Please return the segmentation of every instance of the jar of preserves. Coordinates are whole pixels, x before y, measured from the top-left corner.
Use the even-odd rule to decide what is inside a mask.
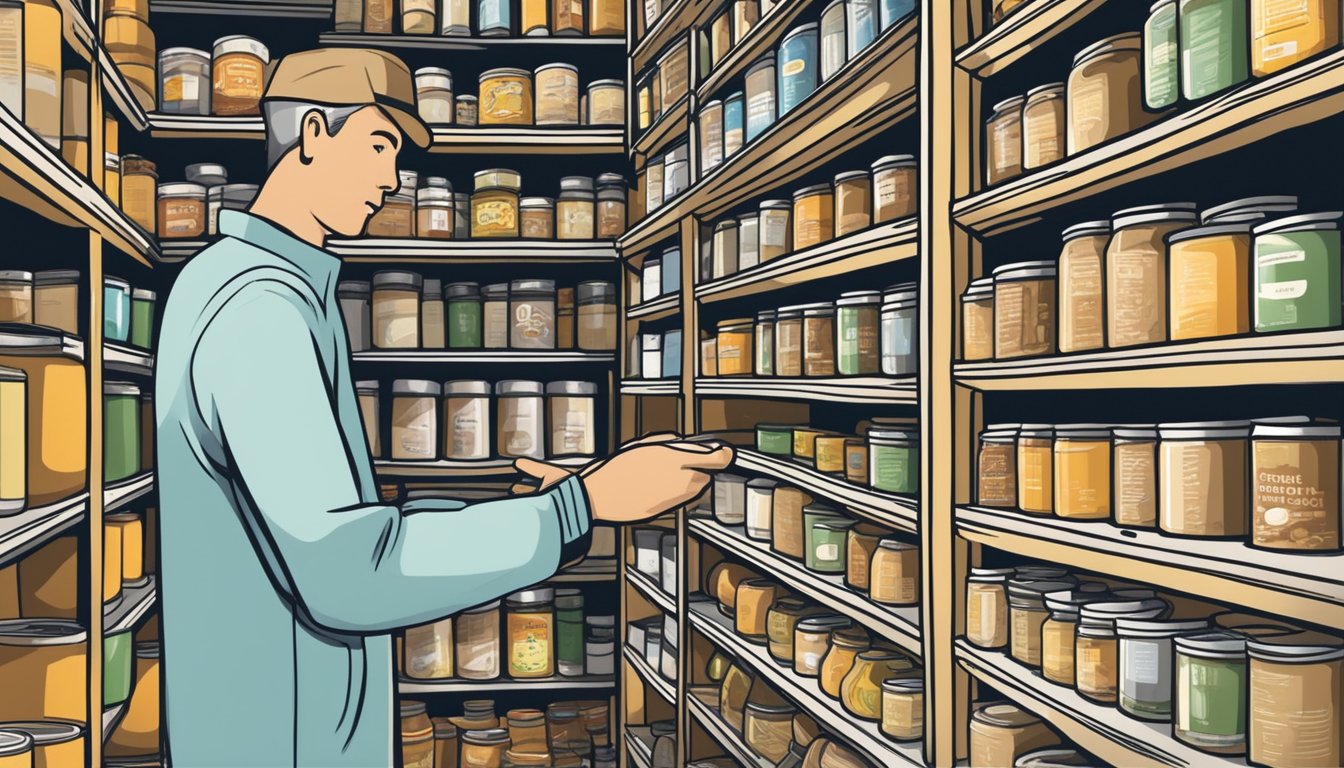
[[[1333,765],[1342,761],[1340,702],[1341,674],[1344,670],[1344,640],[1336,636],[1304,631],[1282,635],[1251,638],[1247,644],[1249,663],[1249,751],[1249,762],[1258,765]],[[1285,700],[1282,691],[1294,691],[1298,695]]]
[[[479,120],[479,101],[478,96],[458,94],[455,98],[455,112],[456,122],[459,127],[477,127]]]
[[[1065,135],[1066,129],[1065,104],[1065,88],[1063,83],[1052,83],[1031,89],[1027,94],[1022,115],[1022,165],[1024,170],[1036,169],[1061,160],[1065,157]]]
[[[741,637],[753,643],[762,644],[767,643],[767,622],[769,609],[780,595],[779,586],[765,579],[744,579],[738,584],[735,595],[735,632]]]
[[[915,676],[919,674],[910,660],[903,655],[892,651],[874,649],[860,653],[840,685],[840,699],[843,707],[850,714],[862,720],[877,722],[882,719],[882,681],[895,678]]]
[[[775,335],[775,368],[777,376],[796,377],[803,375],[803,331],[802,306],[781,307],[776,314]]]
[[[572,64],[555,63],[541,66],[534,73],[536,100],[535,116],[537,125],[579,125],[579,81],[578,68]],[[574,0],[553,0],[557,6],[574,2]]]
[[[511,318],[510,347],[514,349],[555,349],[555,283],[551,280],[514,280],[510,286],[510,314]]]
[[[794,657],[794,640],[796,627],[803,619],[820,614],[822,609],[797,598],[786,597],[776,600],[771,607],[767,616],[767,634],[769,654],[780,664],[792,664]]]
[[[801,306],[802,316],[803,376],[822,377],[835,375],[835,320],[836,308],[829,301]]]
[[[870,649],[871,641],[868,634],[863,628],[835,628],[831,633],[829,646],[820,664],[819,671],[819,682],[822,692],[834,699],[840,699],[842,683],[853,667],[860,654]]]
[[[550,456],[592,456],[596,453],[595,422],[596,398],[596,385],[588,382],[574,381],[558,381],[547,384],[546,389],[548,400],[547,408],[550,426]]]
[[[593,180],[589,177],[574,176],[561,178],[561,191],[556,204],[556,237],[560,240],[593,240],[595,235],[595,201],[593,189]]]
[[[587,124],[596,126],[605,125],[623,126],[625,122],[625,93],[623,80],[606,79],[590,82],[587,92]]]
[[[505,68],[487,70],[479,76],[479,124],[484,125],[533,125],[533,88],[532,73],[523,69]]]
[[[1251,445],[1252,506],[1251,545],[1265,549],[1304,552],[1319,551],[1336,551],[1340,549],[1340,516],[1336,513],[1340,506],[1340,426],[1333,424],[1292,424],[1258,423],[1254,426]]]
[[[1247,453],[1250,424],[1244,421],[1166,423],[1158,425],[1160,438],[1158,478],[1159,498],[1159,526],[1162,531],[1174,535],[1237,538],[1251,534],[1247,471],[1249,466]]]
[[[867,437],[869,452],[869,483],[873,489],[898,494],[913,494],[918,492],[919,442],[919,432],[909,429],[874,429],[869,430]]]
[[[1103,347],[1105,322],[1103,283],[1105,255],[1110,236],[1110,222],[1106,220],[1084,222],[1068,227],[1062,232],[1063,246],[1058,264],[1059,296],[1059,350],[1066,353],[1099,349]]]
[[[545,452],[543,429],[543,387],[539,382],[520,380],[506,380],[495,383],[498,415],[497,420],[497,454],[503,457],[513,458],[524,457],[538,459],[544,458]]]
[[[583,350],[602,351],[614,350],[616,346],[617,321],[616,316],[616,297],[614,284],[602,281],[583,281],[577,286],[577,334],[578,348]]]
[[[1009,619],[1007,597],[1007,579],[1014,574],[1011,569],[972,568],[968,578],[966,602],[967,609],[966,622],[966,635],[968,642],[981,648],[996,649],[1006,647],[1009,637]]]
[[[1193,225],[1196,220],[1195,203],[1170,203],[1128,209],[1117,212],[1111,222],[1113,234],[1106,250],[1105,304],[1107,308],[1107,342],[1109,347],[1123,347],[1165,341],[1167,337],[1167,250],[1164,242],[1168,235]]]
[[[421,308],[421,347],[427,349],[443,349],[445,345],[445,323],[442,281],[435,279],[425,279],[423,285]]]
[[[1007,591],[1008,596],[1010,627],[1010,648],[1012,657],[1019,662],[1033,668],[1041,667],[1041,629],[1049,614],[1044,602],[1044,594],[1072,588],[1074,583],[1067,581],[1047,581],[1024,579],[1019,576],[1009,581]]]
[[[260,115],[259,103],[264,91],[266,76],[265,71],[270,59],[269,49],[257,39],[242,35],[223,37],[216,41],[213,50],[213,89],[210,106],[214,115],[225,116]]]
[[[392,442],[391,455],[392,460],[434,460],[438,455],[438,402],[442,392],[441,387],[437,382],[407,379],[393,381],[391,431]]]
[[[1116,631],[1119,647],[1119,682],[1118,707],[1131,716],[1142,720],[1169,721],[1172,714],[1174,638],[1181,635],[1202,633],[1209,630],[1208,619],[1140,619],[1121,616],[1116,619]]]
[[[830,184],[821,184],[804,188],[794,193],[792,238],[794,248],[800,250],[829,241],[834,237],[834,194]]]
[[[157,211],[158,232],[159,238],[195,238],[203,236],[206,229],[206,188],[202,185],[189,183],[158,184]]]
[[[1216,94],[1247,80],[1250,73],[1249,52],[1247,42],[1250,38],[1247,4],[1225,0],[1180,0],[1178,9],[1181,67],[1181,89],[1184,99],[1197,100]]]
[[[371,456],[375,458],[381,458],[380,426],[379,417],[379,385],[377,381],[356,381],[355,387],[361,418],[365,431]]]
[[[903,742],[920,740],[923,736],[924,706],[924,684],[922,678],[912,678],[892,677],[881,682],[881,717],[880,730],[886,736],[894,740]]]
[[[558,36],[582,36],[585,32],[585,0],[551,0],[551,31]]]
[[[9,21],[19,23],[11,38],[18,52],[15,63],[24,66],[19,80],[23,88],[22,105],[15,114],[22,115],[24,124],[52,148],[59,151],[61,142],[62,99],[62,39],[63,22],[61,8],[51,0],[27,0],[18,16],[11,15]],[[154,52],[153,33],[143,19],[125,14],[109,14],[105,27],[104,37],[113,60],[120,65],[137,65],[148,68],[150,76],[147,89],[151,103],[146,109],[152,108]]]
[[[821,665],[829,650],[831,633],[836,630],[850,627],[853,622],[849,617],[836,614],[822,614],[801,618],[797,623],[794,634],[793,672],[806,677],[819,677]]]
[[[1155,424],[1143,425],[1124,425],[1114,429],[1113,468],[1114,521],[1119,526],[1142,528],[1155,528],[1157,524],[1157,441],[1158,435]]]
[[[1173,341],[1188,340],[1249,333],[1251,327],[1249,286],[1250,276],[1251,223],[1241,222],[1188,228],[1167,236],[1168,266],[1170,275],[1168,316],[1170,320],[1169,338]]]
[[[1043,677],[1055,683],[1072,686],[1075,679],[1075,646],[1081,607],[1090,600],[1106,600],[1105,585],[1093,582],[1080,584],[1073,589],[1045,593],[1044,599],[1049,615],[1041,626],[1041,672]]]
[[[771,535],[772,500],[776,481],[763,478],[758,478],[749,481],[746,486],[745,532],[748,538],[763,541],[770,541]]]
[[[754,753],[774,764],[783,759],[788,755],[792,734],[792,722],[797,709],[790,703],[770,704],[749,701],[745,704],[744,713],[743,738]]]
[[[521,179],[516,172],[503,169],[491,169],[475,173],[475,190],[471,200],[471,237],[476,238],[515,238],[520,236],[519,213],[519,198]]]
[[[891,155],[880,158],[872,164],[873,204],[873,223],[878,224],[914,215],[917,209],[918,185],[917,163],[914,155]]]
[[[1018,434],[1016,460],[1017,470],[1017,506],[1021,511],[1034,514],[1050,514],[1054,512],[1053,499],[1053,442],[1055,434],[1052,426],[1044,424],[1022,424]]]
[[[393,34],[395,17],[393,6],[393,0],[363,0],[363,32],[370,34]]]
[[[834,200],[835,204],[834,223],[834,235],[840,237],[867,228],[872,223],[873,189],[871,177],[867,171],[854,171],[838,174],[834,180]],[[846,0],[852,3],[856,0]]]
[[[1026,99],[1022,96],[1016,96],[995,104],[986,127],[986,184],[991,186],[1021,174],[1023,167],[1022,157],[1023,107]]]
[[[501,727],[481,730],[468,730],[460,736],[461,743],[460,764],[461,768],[502,768],[504,757],[509,747],[509,732]]]
[[[1104,39],[1082,50],[1075,56],[1067,87],[1067,113],[1068,117],[1067,154],[1073,155],[1141,128],[1157,117],[1144,109],[1142,87],[1141,36],[1137,33],[1126,33]]]
[[[1116,635],[1116,619],[1120,617],[1135,619],[1154,619],[1164,617],[1170,606],[1160,598],[1121,602],[1105,601],[1089,602],[1081,607],[1075,647],[1075,688],[1088,699],[1107,704],[1114,704],[1117,700],[1119,684],[1118,639]]]
[[[962,359],[968,361],[980,361],[993,359],[995,336],[994,303],[995,290],[993,277],[986,277],[972,281],[961,297]]]
[[[1016,481],[1017,477],[1016,456],[1017,437],[1019,424],[995,424],[987,427],[981,434],[977,465],[977,504],[985,507],[1005,509],[1014,509],[1017,505]]]
[[[1174,639],[1176,668],[1174,734],[1177,740],[1206,752],[1217,754],[1241,754],[1246,750],[1248,693],[1247,689],[1248,665],[1245,635],[1227,631],[1215,630],[1208,632],[1178,636]]]
[[[625,233],[627,221],[627,206],[624,179],[615,174],[606,174],[598,177],[596,208],[596,238],[607,240],[616,239]],[[604,177],[615,177],[604,184]]]
[[[1111,431],[1107,425],[1091,424],[1070,424],[1057,426],[1053,451],[1054,514],[1061,518],[1081,520],[1093,520],[1108,519],[1111,514]]]
[[[995,766],[1014,766],[1019,757],[1035,750],[1060,744],[1059,737],[1041,720],[1034,715],[1011,704],[999,701],[978,706],[972,714],[969,729],[969,764],[977,768]]]
[[[999,360],[1019,357],[1054,354],[1055,350],[1056,267],[1054,263],[1041,261],[1008,264],[993,270],[994,357]]]
[[[400,704],[400,738],[402,758],[401,763],[406,768],[434,768],[434,734],[433,725],[426,713],[426,703],[403,700]]]
[[[766,200],[759,205],[758,222],[759,262],[763,263],[788,253],[792,250],[792,228],[791,221],[793,206],[791,202],[786,200]]]
[[[913,605],[918,602],[920,593],[919,562],[919,547],[893,538],[881,538],[873,554],[870,567],[870,597],[874,602],[885,605]]]
[[[416,103],[421,120],[431,125],[452,125],[455,107],[452,76],[450,71],[442,68],[428,67],[415,70]]]
[[[1275,73],[1326,50],[1339,47],[1341,41],[1340,7],[1324,0],[1311,0],[1283,9],[1266,0],[1252,0],[1250,5],[1251,75],[1262,77]]]
[[[412,349],[420,346],[420,306],[423,281],[420,275],[412,272],[384,271],[375,274],[372,281],[372,340],[374,349]]]
[[[175,47],[162,50],[159,54],[158,66],[159,74],[159,111],[170,114],[211,115],[211,96],[213,85],[211,78],[211,55],[205,51],[186,47]]]
[[[754,344],[753,348],[754,352],[753,373],[757,376],[774,376],[774,347],[775,321],[776,313],[771,310],[765,310],[757,314],[753,328]]]
[[[555,203],[553,199],[548,197],[524,197],[520,200],[519,213],[521,236],[526,239],[550,240],[555,238]]]
[[[848,59],[845,28],[845,0],[832,0],[824,8],[820,17],[819,34],[820,77],[823,82],[828,80],[845,65]]]
[[[505,601],[508,645],[508,675],[515,679],[533,679],[554,676],[555,647],[554,620],[554,590],[550,588],[537,588],[511,594]]]
[[[748,376],[752,374],[754,327],[751,317],[721,321],[718,325],[717,338],[717,370],[719,376]]]

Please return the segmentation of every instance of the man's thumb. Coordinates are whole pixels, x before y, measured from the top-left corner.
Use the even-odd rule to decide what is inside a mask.
[[[521,473],[537,479],[545,479],[549,477],[553,468],[548,464],[528,458],[517,458],[514,463],[514,468]]]

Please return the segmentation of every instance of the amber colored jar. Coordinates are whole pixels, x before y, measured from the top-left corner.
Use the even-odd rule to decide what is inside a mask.
[[[627,222],[627,209],[626,192],[623,181],[616,184],[603,184],[600,176],[596,198],[596,226],[598,239],[616,239],[625,233]]]
[[[206,229],[206,189],[203,185],[188,183],[159,184],[157,192],[157,210],[158,234],[160,238],[194,238],[202,236]]]
[[[1157,116],[1144,108],[1141,39],[1140,33],[1127,33],[1104,39],[1082,50],[1075,56],[1067,87],[1067,113],[1068,117],[1067,152],[1070,156],[1140,128]]]
[[[791,664],[794,657],[794,636],[797,625],[803,618],[820,614],[822,609],[798,598],[787,597],[778,599],[771,607],[767,617],[768,648],[772,657],[782,664]]]
[[[1112,487],[1115,524],[1128,527],[1155,528],[1157,524],[1157,431],[1154,424],[1144,425],[1125,425],[1114,430],[1112,466],[1113,470]]]
[[[1017,444],[1017,506],[1021,511],[1036,514],[1049,514],[1053,512],[1053,447],[1054,431],[1050,425],[1036,424],[1023,424],[1019,433]]]
[[[873,201],[873,186],[871,177],[867,171],[853,171],[839,174],[834,178],[834,197],[835,205],[834,224],[835,236],[840,237],[867,228],[872,223]]]
[[[1053,354],[1055,350],[1056,265],[1052,262],[1021,262],[1001,266],[993,271],[994,289],[993,307],[994,325],[994,357],[998,360],[1020,357]]]
[[[717,363],[717,375],[722,376],[750,376],[753,371],[754,322],[751,317],[721,321],[718,325],[716,353]]]
[[[1079,223],[1066,229],[1062,233],[1063,245],[1058,264],[1058,346],[1060,352],[1075,352],[1103,348],[1105,323],[1103,284],[1106,248],[1110,238],[1110,222],[1106,220]]]
[[[996,702],[979,706],[972,715],[969,727],[969,768],[998,768],[1015,765],[1018,758],[1034,750],[1059,744],[1059,737],[1039,718],[1011,704]]]
[[[1020,575],[1008,582],[1008,595],[1010,628],[1010,651],[1014,660],[1035,669],[1041,667],[1042,651],[1041,627],[1050,616],[1044,601],[1044,594],[1072,588],[1074,584],[1070,581],[1051,581],[1033,580]]]
[[[821,690],[833,699],[840,699],[842,681],[849,673],[860,654],[871,647],[871,641],[866,631],[860,628],[833,629],[830,638],[830,644],[826,653],[820,662],[819,679]]]
[[[508,731],[501,728],[491,728],[482,730],[467,730],[460,738],[461,743],[460,764],[461,768],[501,768],[504,756],[509,747]]]
[[[838,629],[847,628],[854,624],[851,618],[837,614],[823,614],[802,619],[795,625],[794,642],[793,672],[804,677],[818,677],[824,660],[830,648],[830,635]]]
[[[434,728],[434,768],[459,768],[459,732],[457,726],[445,718],[431,718]]]
[[[772,508],[772,527],[771,550],[799,561],[803,560],[805,551],[804,508],[814,502],[813,497],[797,488],[782,485],[776,487],[773,493]]]
[[[880,721],[882,714],[882,682],[893,678],[913,676],[919,674],[910,660],[901,654],[892,651],[873,649],[859,654],[850,670],[841,683],[840,699],[845,711],[860,719],[875,722]]]
[[[408,768],[434,768],[434,727],[426,712],[426,704],[422,702],[403,700],[400,704],[400,736],[402,755],[402,765]]]
[[[507,671],[510,677],[516,679],[530,679],[550,677],[555,674],[555,631],[554,590],[547,588],[539,588],[511,594],[506,600],[507,648]]]
[[[1054,513],[1061,518],[1079,520],[1095,520],[1108,519],[1111,514],[1111,432],[1109,426],[1093,424],[1060,425],[1057,429],[1053,452]]]
[[[990,425],[981,435],[977,466],[977,505],[994,508],[1011,509],[1016,507],[1017,501],[1016,481],[1017,477],[1016,454],[1018,424]]]
[[[872,164],[873,210],[873,225],[914,215],[917,211],[918,189],[918,173],[917,163],[913,155],[893,155],[880,158]]]
[[[1022,168],[1029,171],[1064,159],[1066,141],[1065,88],[1063,83],[1052,83],[1028,90],[1022,114]]]
[[[1244,421],[1169,423],[1158,424],[1160,439],[1158,451],[1159,527],[1163,532],[1178,536],[1240,538],[1251,534],[1249,437],[1251,425]]]
[[[772,582],[764,579],[746,579],[739,583],[735,595],[735,629],[739,636],[754,643],[763,644],[769,639],[767,631],[769,609],[780,595],[779,587]]]
[[[961,297],[962,359],[966,361],[981,361],[994,359],[994,282],[992,277],[985,277],[972,282]]]
[[[479,78],[479,108],[478,121],[480,125],[533,125],[533,88],[532,73],[524,69],[506,68],[497,68],[482,73]]]
[[[835,323],[835,305],[829,302],[815,303],[801,306],[803,318],[802,327],[803,375],[810,377],[822,377],[835,375],[835,346],[836,342]]]
[[[867,523],[860,523],[848,529],[846,545],[846,565],[845,580],[846,585],[860,592],[867,592],[869,588],[872,559],[882,538],[883,529]]]
[[[967,584],[966,607],[966,634],[968,642],[980,648],[997,649],[1007,645],[1009,636],[1009,612],[1007,600],[1007,580],[1013,573],[1012,569],[972,568]]]
[[[471,197],[471,238],[517,238],[520,233],[518,187],[501,185],[478,187]]]
[[[781,307],[777,312],[775,327],[775,372],[776,376],[791,377],[801,376],[803,371],[803,323],[801,306]]]
[[[1021,174],[1023,168],[1022,155],[1023,106],[1025,99],[1021,96],[1015,96],[994,105],[991,116],[986,125],[986,185],[993,185]]]
[[[891,538],[884,538],[879,541],[878,546],[872,557],[870,579],[870,598],[877,603],[887,605],[913,605],[918,602],[920,592],[919,569],[919,550],[917,546]]]
[[[515,709],[507,712],[506,716],[512,750],[528,753],[545,753],[548,749],[548,738],[546,718],[544,711],[533,709]]]
[[[1168,290],[1169,339],[1173,341],[1191,340],[1248,333],[1251,329],[1250,297],[1251,293],[1251,223],[1241,222],[1184,229],[1167,237],[1169,281]]]
[[[1116,348],[1167,341],[1167,251],[1165,240],[1168,235],[1194,225],[1196,220],[1195,205],[1191,203],[1169,203],[1122,210],[1114,214],[1111,221],[1112,236],[1106,248],[1105,269],[1106,342],[1108,347]]]
[[[218,39],[214,44],[212,65],[213,77],[213,91],[211,95],[211,113],[220,116],[260,115],[259,103],[266,84],[266,68],[271,56],[267,47],[257,40],[243,35],[236,35]]]
[[[834,238],[834,194],[830,184],[819,184],[799,190],[793,194],[792,229],[793,250],[800,250],[829,241]]]

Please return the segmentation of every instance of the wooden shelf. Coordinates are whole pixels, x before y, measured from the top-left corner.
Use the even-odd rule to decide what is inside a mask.
[[[451,478],[476,479],[486,479],[516,476],[517,472],[514,468],[512,459],[494,459],[478,461],[409,461],[375,460],[375,467],[377,474],[384,477],[447,479]],[[584,458],[547,458],[546,462],[571,467],[583,467],[593,459]]]
[[[636,40],[630,53],[631,67],[636,74],[642,74],[647,67],[666,50],[675,39],[686,34],[693,26],[698,17],[713,4],[710,0],[669,0],[662,13],[652,26],[648,27],[644,36]],[[635,29],[636,19],[627,19],[627,28]],[[642,5],[636,5],[637,10],[642,16],[643,10]]]
[[[1103,0],[1031,0],[1019,7],[978,39],[958,52],[955,57],[956,65],[983,78],[999,73],[1013,63],[1067,30],[1102,5]]]
[[[650,727],[633,725],[626,728],[626,750],[630,764],[638,768],[652,768],[652,752],[654,740]]]
[[[105,367],[111,371],[145,377],[153,376],[155,358],[154,354],[149,351],[121,343],[113,342],[105,342],[103,358]]]
[[[962,226],[985,235],[1028,222],[1037,215],[1138,180],[1155,177],[1167,171],[1253,144],[1285,130],[1314,122],[1344,112],[1344,50],[1335,52],[1291,68],[1266,79],[1255,81],[1205,102],[1187,108],[1166,119],[1111,142],[959,200],[953,205],[953,215]]]
[[[1344,329],[1214,339],[1045,357],[956,364],[953,371],[958,384],[982,391],[1017,391],[1223,387],[1251,385],[1333,383],[1344,380]]]
[[[397,680],[398,691],[402,694],[421,694],[454,693],[483,694],[490,692],[553,690],[561,691],[574,690],[594,690],[615,689],[616,678],[608,676],[588,676],[566,677],[558,676],[528,680],[517,680],[502,676],[493,680],[473,680],[457,679],[435,680],[413,680],[402,677]]]
[[[156,581],[154,575],[148,575],[143,583],[135,586],[123,585],[120,600],[109,608],[104,607],[104,636],[127,631],[139,624],[154,606],[157,598]]]
[[[1191,766],[1246,766],[1243,758],[1225,758],[1200,751],[1179,742],[1172,736],[1170,723],[1154,723],[1130,718],[1115,707],[1097,704],[1085,698],[1074,689],[1054,684],[1002,653],[981,650],[958,638],[955,645],[955,654],[958,662],[969,674],[1048,722],[1065,736],[1106,764],[1128,766],[1173,766],[1184,768]]]
[[[666,614],[673,615],[677,614],[676,597],[664,591],[658,583],[632,566],[625,565],[626,580],[642,595],[657,608]]]
[[[449,126],[431,126],[433,141],[430,151],[434,153],[475,154],[483,153],[523,155],[560,155],[564,156],[610,154],[624,154],[624,129],[619,126],[560,126],[472,128],[456,128]]]
[[[150,13],[170,13],[239,16],[246,17],[328,19],[332,18],[333,8],[331,0],[151,0]]]
[[[688,607],[691,625],[717,646],[725,650],[752,669],[839,739],[855,748],[874,764],[879,766],[924,765],[920,743],[902,744],[891,741],[881,734],[877,724],[859,720],[843,710],[840,703],[822,693],[817,680],[796,675],[791,670],[776,663],[764,645],[755,645],[737,636],[733,631],[732,618],[722,616],[711,601],[701,599],[690,603]]]
[[[104,48],[100,46],[98,52],[104,90],[113,109],[137,131],[144,131],[150,127],[148,114],[133,94],[127,81]]]
[[[703,79],[696,92],[700,104],[705,103],[730,81],[744,74],[751,65],[767,54],[773,54],[785,33],[795,26],[795,21],[806,11],[814,5],[810,0],[782,0],[771,7],[736,45],[731,46],[726,55]],[[874,27],[878,21],[874,17]]]
[[[872,490],[820,472],[800,462],[768,455],[754,450],[738,448],[734,464],[740,469],[767,476],[838,503],[853,513],[872,521],[908,533],[916,533],[918,529],[918,501],[915,497],[903,496]]]
[[[586,583],[615,581],[617,575],[615,562],[611,559],[604,558],[595,560],[585,560],[561,571],[546,580],[546,583],[556,584],[567,583]]]
[[[53,503],[25,509],[14,515],[0,516],[0,567],[7,565],[85,520],[89,497],[87,493],[81,493],[72,497]]]
[[[761,194],[781,191],[779,187],[803,176],[840,154],[874,137],[915,112],[916,22],[912,19],[885,31],[878,39],[784,117],[681,194],[644,218],[619,241],[627,252],[640,251],[676,233],[683,218],[691,214],[708,221],[743,202]]]
[[[85,12],[83,3],[78,0],[54,0],[61,13],[63,39],[85,62],[91,62],[98,45],[93,27]]]
[[[654,669],[650,666],[642,654],[624,643],[624,638],[620,640],[626,662],[634,669],[637,675],[646,686],[654,691],[668,703],[675,706],[677,699],[676,684],[665,679]]]
[[[102,237],[105,242],[149,267],[155,248],[152,239],[104,196],[90,180],[78,174],[48,145],[34,134],[6,109],[0,107],[0,197],[63,226],[82,227]]]
[[[680,381],[675,379],[667,380],[624,380],[620,386],[620,394],[625,395],[652,396],[663,396],[678,395],[680,391]]]
[[[151,135],[156,138],[229,139],[265,140],[264,122],[262,116],[237,116],[233,117],[182,115],[151,112],[146,117]]]
[[[126,711],[129,702],[129,698],[128,700],[111,706],[104,709],[102,717],[102,730],[104,742],[108,738],[113,731],[120,722]]]
[[[1156,531],[1124,529],[1105,522],[1072,521],[980,507],[959,507],[956,512],[957,531],[963,539],[1022,556],[1144,582],[1158,587],[1326,627],[1344,627],[1344,553],[1299,554],[1254,549],[1238,541],[1201,540],[1164,535]]]
[[[122,481],[106,485],[104,489],[104,513],[109,514],[122,509],[153,491],[155,485],[153,471],[148,471]]]
[[[689,129],[689,105],[690,97],[689,93],[680,98],[669,108],[662,113],[639,138],[634,141],[631,147],[631,155],[647,156],[656,153],[667,145],[671,140],[685,135]]]
[[[599,263],[614,262],[619,258],[616,246],[612,241],[550,241],[471,239],[439,240],[424,238],[362,238],[353,240],[336,240],[329,242],[327,250],[348,262],[379,263],[452,263],[495,264],[505,261],[512,263]]]
[[[733,730],[720,715],[719,710],[702,703],[695,695],[687,696],[687,709],[694,720],[739,764],[748,768],[775,768],[775,763],[756,754],[745,741],[743,737]]]
[[[699,538],[739,557],[764,576],[774,579],[824,605],[848,616],[916,657],[922,655],[919,624],[919,606],[883,606],[845,586],[843,575],[829,575],[812,572],[801,563],[774,552],[767,543],[749,539],[742,527],[726,527],[713,520],[692,518],[689,522],[689,530]]]
[[[394,351],[389,350],[357,352],[352,354],[353,362],[361,364],[413,363],[440,364],[577,364],[581,363],[598,364],[609,364],[615,361],[615,352],[589,352],[574,350],[435,350],[421,349]]]
[[[397,49],[420,49],[450,51],[492,51],[500,53],[519,48],[603,48],[624,49],[625,37],[558,36],[514,37],[446,36],[440,35],[394,35],[328,32],[320,35],[319,40],[321,46],[346,46]]]
[[[876,226],[823,244],[774,259],[735,274],[695,286],[695,296],[702,304],[735,299],[760,294],[895,263],[917,257],[918,224],[916,218],[906,218]]]
[[[914,377],[897,377],[857,376],[851,377],[784,378],[730,377],[700,377],[695,379],[695,393],[697,397],[741,397],[772,398],[829,402],[912,405],[917,403],[917,391]]]
[[[650,322],[674,316],[680,311],[680,292],[663,295],[656,299],[637,304],[627,309],[626,316],[628,320],[642,320]]]

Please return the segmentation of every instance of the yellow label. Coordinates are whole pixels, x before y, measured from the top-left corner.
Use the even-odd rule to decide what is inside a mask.
[[[537,675],[546,671],[550,667],[551,653],[551,628],[549,622],[542,619],[530,620],[520,620],[514,619],[511,628],[509,672],[515,675]]]

